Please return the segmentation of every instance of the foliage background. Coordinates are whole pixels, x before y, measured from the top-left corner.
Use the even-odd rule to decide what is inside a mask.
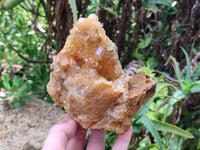
[[[125,67],[133,60],[141,60],[146,66],[139,69],[144,71],[152,76],[158,82],[155,96],[145,105],[133,119],[134,133],[129,149],[137,149],[141,150],[146,149],[200,149],[200,112],[199,77],[200,67],[199,63],[200,57],[200,0],[129,0],[76,0],[74,4],[69,0],[27,0],[22,2],[12,9],[8,9],[6,4],[7,1],[1,1],[0,20],[0,71],[1,77],[0,81],[1,91],[6,91],[5,99],[13,95],[13,100],[9,107],[22,107],[24,101],[34,101],[31,97],[27,96],[28,91],[37,94],[41,98],[48,102],[53,103],[53,101],[46,91],[46,85],[49,79],[49,66],[52,61],[52,57],[58,53],[62,48],[68,35],[70,30],[73,26],[73,20],[75,16],[80,17],[86,17],[92,13],[96,13],[106,32],[110,39],[115,42],[118,47],[118,53],[122,66]],[[158,120],[175,125],[193,134],[194,139],[188,139],[183,136],[176,135],[174,130],[172,133],[165,129],[160,132],[154,120]],[[110,149],[116,137],[116,133],[108,133],[106,135],[106,149]],[[170,59],[170,63],[165,63]],[[77,12],[74,12],[76,6]]]

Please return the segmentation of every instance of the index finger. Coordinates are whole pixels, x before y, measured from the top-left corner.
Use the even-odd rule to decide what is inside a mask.
[[[123,134],[122,135],[118,135],[117,139],[112,149],[113,150],[127,150],[132,136],[133,130],[132,124],[127,131]]]

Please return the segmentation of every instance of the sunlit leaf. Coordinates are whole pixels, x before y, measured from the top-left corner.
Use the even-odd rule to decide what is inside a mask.
[[[148,116],[144,114],[139,118],[138,122],[142,122],[151,133],[157,142],[158,146],[159,146],[160,150],[162,150],[162,145],[160,139],[160,137],[157,131],[156,130],[156,129],[153,124],[151,120],[147,117]]]
[[[4,5],[5,8],[7,9],[11,9],[18,5],[20,3],[24,1],[25,0],[5,0]]]
[[[24,81],[23,79],[20,79],[20,77],[15,75],[15,77],[14,75],[12,82],[13,80],[13,85],[14,85],[18,88],[19,88],[23,85]]]
[[[171,7],[173,7],[171,5],[173,1],[171,0],[172,1],[160,0],[151,0],[147,1],[143,1],[147,4],[150,5],[157,5],[155,4],[165,5]]]
[[[173,84],[167,83],[158,83],[156,87],[156,92],[153,97],[157,97],[157,95],[162,89],[167,87],[171,87],[176,90],[176,88]]]
[[[169,115],[169,112],[171,108],[175,103],[184,98],[187,96],[185,92],[182,90],[176,90],[178,91],[174,92],[172,96],[169,100],[167,109],[165,115],[163,117],[163,121],[165,121],[167,116]]]
[[[147,47],[150,43],[152,39],[151,37],[147,37],[146,39],[141,41],[140,43],[139,41],[138,48],[143,49]]]
[[[183,84],[180,70],[179,65],[179,64],[174,57],[170,56],[169,59],[170,61],[170,58],[173,62],[175,66],[175,71],[179,82],[182,89],[184,88],[184,84]]]
[[[190,75],[191,77],[190,68],[190,61],[189,57],[187,53],[183,47],[181,47],[181,48],[185,55],[186,59],[186,80],[189,84],[190,82]]]
[[[74,0],[68,0],[69,3],[72,10],[73,18],[73,19],[74,24],[77,20],[77,12],[76,1]]]
[[[5,73],[4,76],[3,85],[6,90],[10,90],[11,88],[11,83],[10,85],[11,80],[8,74]]]
[[[191,89],[191,93],[199,93],[200,91],[200,84],[196,85],[194,85]]]
[[[155,120],[152,120],[154,126],[157,130],[169,132],[175,134],[188,138],[193,138],[193,135],[190,133],[178,127],[168,123]]]
[[[104,9],[115,16],[117,16],[117,12],[112,9],[114,8],[109,7],[105,7]]]

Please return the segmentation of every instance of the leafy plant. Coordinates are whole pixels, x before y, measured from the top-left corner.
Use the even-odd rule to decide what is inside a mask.
[[[12,80],[8,74],[4,74],[1,87],[2,88],[6,90],[5,96],[1,98],[6,99],[9,97],[12,98],[11,107],[11,108],[15,107],[18,108],[22,107],[24,101],[30,102],[34,100],[32,97],[26,95],[30,92],[32,88],[31,85],[32,85],[32,81],[28,80],[26,81],[20,78],[20,77],[15,75]]]
[[[155,99],[161,96],[162,95],[158,95],[158,93],[168,86],[173,87],[173,85],[169,84],[162,84],[164,85],[157,86],[155,95],[141,108],[137,114],[133,119],[133,123],[132,121],[133,127],[138,124],[142,123],[149,131],[155,139],[158,145],[159,149],[163,149],[162,139],[158,133],[158,131],[167,132],[174,134],[175,134],[188,138],[193,138],[192,134],[178,127],[168,123],[157,120],[156,116],[152,115],[152,113],[150,109],[149,111],[150,106]]]
[[[183,47],[182,50],[184,52],[186,59],[186,74],[184,78],[184,76],[181,72],[177,61],[176,60],[173,56],[170,56],[168,60],[172,60],[174,64],[175,68],[176,75],[180,85],[180,89],[174,92],[172,96],[169,101],[168,107],[165,116],[164,115],[163,120],[165,120],[167,116],[170,109],[175,103],[184,98],[188,95],[193,93],[197,93],[200,92],[200,80],[196,81],[197,80],[197,76],[199,76],[200,70],[199,64],[196,68],[193,75],[193,80],[191,80],[192,76],[191,75],[190,66],[190,62],[189,57],[186,51],[185,51]]]
[[[44,30],[48,27],[46,18],[44,17],[45,13],[42,9],[40,3],[36,2],[30,2],[22,3],[14,8],[6,11],[0,9],[0,59],[1,57],[0,64],[5,64],[9,66],[8,68],[4,68],[5,72],[9,73],[12,69],[13,65],[20,65],[23,69],[18,72],[14,72],[14,74],[20,74],[19,76],[15,75],[14,77],[8,75],[3,81],[3,83],[9,83],[12,89],[3,86],[7,93],[7,97],[13,97],[13,100],[11,104],[12,107],[21,107],[24,101],[32,101],[33,99],[29,97],[23,96],[29,92],[41,94],[42,99],[47,92],[46,89],[47,80],[49,79],[49,64],[41,64],[50,62],[48,55],[54,55],[53,49],[55,49],[57,43],[51,44],[51,47],[48,46],[49,40],[45,40],[47,36],[47,32]],[[28,11],[32,6],[37,7],[38,15],[34,16]],[[16,87],[15,83],[15,79],[20,80],[20,84],[17,87],[15,92],[14,88]],[[24,90],[23,87],[27,87]],[[28,78],[31,76],[32,78]],[[21,95],[19,94],[21,91]]]
[[[36,64],[32,64],[31,67],[32,69],[27,71],[27,78],[33,82],[32,87],[32,93],[38,95],[38,98],[43,99],[45,98],[47,102],[52,103],[54,102],[50,96],[49,96],[47,92],[47,88],[46,87],[49,80],[49,76],[50,72],[49,67],[47,64],[39,64],[41,65]]]
[[[154,59],[150,58],[147,62],[147,67],[142,67],[137,70],[140,71],[144,71],[148,74],[155,78],[157,82],[156,92],[151,100],[141,108],[137,114],[133,119],[132,125],[133,123],[134,130],[137,133],[144,127],[139,124],[143,124],[149,131],[155,139],[158,145],[158,147],[154,144],[149,145],[149,147],[157,147],[156,149],[164,149],[168,145],[163,144],[163,139],[162,135],[167,133],[166,132],[173,134],[176,134],[185,138],[193,138],[192,134],[178,127],[163,121],[159,121],[159,119],[162,119],[164,115],[165,117],[166,117],[172,114],[172,107],[169,108],[168,105],[170,104],[169,100],[171,100],[175,96],[181,98],[181,94],[179,88],[174,85],[170,83],[163,83],[159,80],[160,79],[155,77],[155,74],[150,71],[155,68],[157,65],[156,60],[154,63]],[[165,116],[167,111],[169,115]],[[163,131],[161,135],[159,131]],[[173,102],[172,106],[175,104]],[[162,77],[161,75],[160,80]],[[194,71],[197,72],[199,71]]]

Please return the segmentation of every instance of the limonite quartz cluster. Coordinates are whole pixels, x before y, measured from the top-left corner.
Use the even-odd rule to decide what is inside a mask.
[[[132,118],[143,104],[151,97],[152,97],[155,91],[155,82],[147,75],[143,72],[141,72],[132,77],[130,77],[123,72],[121,65],[118,59],[117,48],[115,44],[107,37],[103,28],[96,15],[92,14],[87,18],[80,18],[76,23],[67,38],[64,48],[60,51],[58,55],[54,57],[51,67],[50,81],[47,86],[48,92],[61,107],[64,107],[69,116],[85,128],[100,129],[104,128],[111,131],[115,131],[121,134],[127,130],[131,124]]]

